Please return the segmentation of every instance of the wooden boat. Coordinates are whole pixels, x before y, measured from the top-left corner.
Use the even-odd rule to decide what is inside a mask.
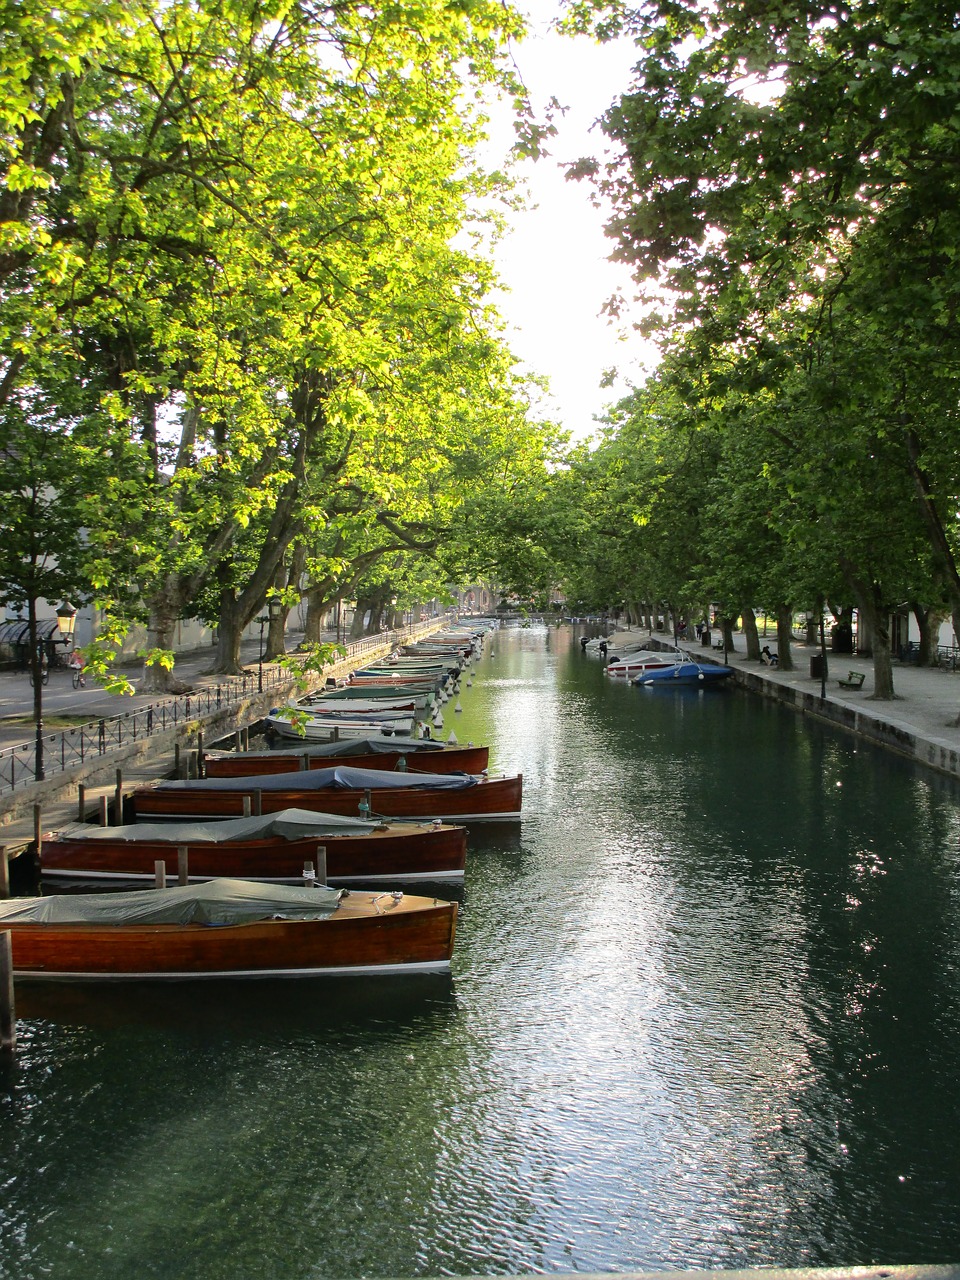
[[[715,685],[731,677],[734,671],[731,667],[718,664],[702,664],[692,661],[684,661],[668,667],[647,670],[633,679],[632,683],[645,687],[671,687]]]
[[[297,706],[311,714],[335,718],[350,717],[356,713],[381,712],[399,713],[414,717],[418,710],[423,710],[426,706],[426,698],[382,697],[366,698],[360,697],[358,690],[358,696],[350,700],[334,698],[328,695],[311,695],[298,700]]]
[[[395,685],[369,684],[353,688],[348,685],[332,689],[326,689],[303,700],[304,705],[317,701],[336,705],[349,704],[354,701],[378,703],[382,701],[388,706],[397,705],[403,708],[413,703],[416,710],[420,710],[431,705],[434,700],[434,690],[420,691],[399,688]]]
[[[466,855],[466,828],[437,822],[401,822],[388,824],[294,808],[289,808],[257,817],[210,821],[136,823],[107,828],[74,822],[43,836],[41,843],[41,871],[45,876],[93,881],[104,879],[154,879],[156,862],[163,860],[168,876],[178,876],[178,850],[186,849],[188,878],[198,881],[225,875],[267,883],[301,882],[305,863],[316,862],[318,846],[324,846],[328,882],[391,884],[421,880],[462,882]]]
[[[241,880],[218,880],[199,885],[106,894],[75,894],[0,901],[0,929],[10,932],[14,975],[19,979],[72,980],[126,980],[339,975],[448,971],[452,954],[457,904],[394,893],[353,892],[322,887],[265,886]]]
[[[157,815],[179,818],[188,816],[229,817],[243,814],[245,797],[253,815],[293,807],[332,813],[390,818],[431,817],[454,822],[520,818],[522,796],[522,775],[492,778],[468,774],[405,773],[382,770],[355,769],[339,766],[300,772],[296,777],[285,774],[159,782],[133,791],[129,799],[137,819]]]
[[[323,767],[334,762],[351,767],[396,770],[402,761],[407,771],[484,773],[489,763],[489,748],[485,746],[451,745],[436,741],[416,739],[404,745],[369,738],[326,744],[285,745],[281,750],[260,752],[205,752],[203,759],[203,775],[209,777],[237,776],[297,772]]]
[[[281,715],[267,715],[265,719],[267,733],[286,738],[324,742],[334,742],[345,739],[361,739],[376,735],[388,740],[396,738],[409,738],[412,734],[415,722],[412,717],[394,720],[380,720],[373,716],[365,719],[335,718],[328,719],[313,715],[298,719],[296,724],[290,719]]]

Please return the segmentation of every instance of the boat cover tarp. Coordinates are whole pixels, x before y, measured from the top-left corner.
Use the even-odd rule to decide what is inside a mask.
[[[116,893],[63,895],[35,898],[0,900],[0,922],[43,923],[87,923],[101,925],[187,924],[230,925],[262,920],[325,920],[335,911],[344,891],[323,886],[311,887],[268,885],[233,879],[219,879],[194,885]]]
[[[140,823],[103,827],[74,823],[60,829],[58,834],[61,839],[71,839],[169,843],[174,844],[211,843],[215,844],[273,838],[290,841],[346,835],[367,835],[378,829],[382,824],[351,817],[328,814],[296,808],[288,808],[275,813],[252,817],[211,821]]]
[[[365,754],[394,754],[400,751],[404,754],[436,752],[444,749],[444,743],[436,740],[424,739],[413,739],[409,742],[399,743],[395,740],[382,737],[344,740],[328,743],[286,743],[276,751],[233,753],[227,752],[217,755],[217,758],[232,758],[239,754],[249,760],[266,759],[277,756],[307,756],[332,759],[342,756],[351,756]]]
[[[437,774],[427,773],[414,773],[335,766],[291,773],[185,780],[163,781],[157,785],[160,790],[254,791],[314,790],[432,790],[457,791],[476,786],[483,779],[466,773]]]

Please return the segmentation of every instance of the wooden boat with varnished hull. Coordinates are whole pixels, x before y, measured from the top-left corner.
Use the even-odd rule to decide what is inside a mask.
[[[186,848],[189,879],[195,881],[221,877],[235,877],[263,883],[301,883],[306,862],[316,862],[318,846],[324,846],[328,882],[391,884],[415,881],[462,882],[466,856],[466,828],[437,822],[376,824],[346,819],[323,826],[311,820],[324,816],[292,808],[265,817],[216,822],[146,823],[100,828],[77,822],[43,836],[41,844],[41,871],[44,876],[70,880],[155,879],[155,863],[163,860],[168,876],[178,876],[179,850]]]
[[[335,752],[305,746],[296,752],[287,749],[265,752],[208,752],[204,754],[203,769],[205,777],[222,777],[295,772],[324,767],[334,762],[351,767],[396,770],[400,760],[404,761],[407,771],[444,773],[458,771],[473,774],[482,774],[489,765],[489,747],[445,746],[439,749],[423,750],[430,743],[415,742],[408,747],[400,748],[391,743],[389,750],[366,750],[366,740],[358,743],[337,744],[339,749]],[[354,750],[354,746],[360,746],[360,752]]]
[[[379,770],[355,769],[340,767],[305,771],[295,776],[283,774],[233,778],[208,778],[189,781],[166,781],[134,791],[129,798],[137,820],[157,815],[178,818],[186,816],[229,817],[244,813],[244,800],[247,796],[251,812],[267,813],[290,807],[356,816],[369,797],[371,814],[387,819],[435,817],[449,822],[519,819],[522,799],[522,775],[492,778],[465,774],[402,773]]]
[[[221,979],[227,977],[295,977],[449,971],[457,914],[456,903],[395,893],[349,892],[319,888],[266,887],[242,881],[217,881],[199,886],[119,894],[65,895],[36,899],[8,899],[0,904],[0,929],[10,932],[14,975],[19,979],[80,980]],[[208,910],[225,898],[241,902],[238,914]],[[183,904],[199,896],[200,911],[186,912]],[[136,900],[128,911],[123,900]]]

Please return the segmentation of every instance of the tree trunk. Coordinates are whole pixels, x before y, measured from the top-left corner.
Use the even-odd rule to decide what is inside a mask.
[[[881,595],[879,584],[873,583],[861,598],[861,613],[866,615],[872,639],[874,682],[874,692],[870,696],[872,700],[893,700],[896,696],[894,690],[890,638],[890,612]]]
[[[221,598],[218,628],[218,641],[216,653],[215,670],[227,674],[241,674],[243,670],[240,654],[240,649],[244,623],[236,600],[225,592]]]
[[[358,599],[356,609],[351,623],[349,635],[349,640],[358,640],[362,638],[364,634],[364,621],[367,610],[365,600]]]
[[[777,607],[777,621],[778,669],[782,671],[791,671],[795,670],[791,648],[793,612],[792,605],[782,604]]]
[[[913,602],[910,607],[917,621],[919,632],[918,665],[924,667],[936,665],[938,658],[938,635],[941,624],[949,615],[942,609],[926,609],[917,602]]]
[[[171,578],[150,604],[150,612],[147,633],[147,648],[173,651],[181,603],[176,583]],[[144,665],[140,691],[167,694],[184,692],[190,687],[178,679],[173,672],[157,662]]]
[[[746,657],[751,660],[760,661],[760,651],[759,636],[754,612],[752,607],[744,606],[741,611],[743,629],[746,642]]]

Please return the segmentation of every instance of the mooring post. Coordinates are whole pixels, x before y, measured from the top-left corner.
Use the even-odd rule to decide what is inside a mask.
[[[78,821],[83,822],[85,819],[85,811],[86,789],[84,784],[79,784],[78,791]]]
[[[175,742],[174,749],[174,774],[176,778],[181,778],[181,759],[180,744]]]
[[[243,751],[249,751],[250,735],[249,726],[244,726],[243,731]]]
[[[234,735],[234,750],[238,753],[242,751],[242,734],[240,729],[236,729]]]
[[[108,803],[106,794],[101,794],[99,798],[99,825],[105,828],[108,824]]]
[[[11,933],[3,930],[0,934],[0,1050],[4,1053],[13,1053],[16,1041],[16,1028]]]
[[[262,792],[260,788],[253,790],[253,796],[252,811],[254,816],[262,816]]]
[[[198,730],[197,737],[197,773],[199,778],[204,778],[204,740],[202,730]]]
[[[34,850],[38,859],[40,855],[42,840],[42,809],[40,804],[34,804],[33,809],[33,828]]]
[[[4,899],[9,898],[10,894],[9,879],[9,866],[7,858],[5,846],[0,846],[0,899]]]
[[[251,797],[245,794],[242,798],[242,813],[244,818],[249,818],[251,815]]]
[[[327,865],[326,846],[321,844],[317,846],[316,857],[316,871],[317,883],[320,885],[326,885],[327,881]]]
[[[155,888],[162,889],[166,887],[166,865],[164,859],[159,859],[154,861],[155,879]]]
[[[184,886],[188,884],[188,855],[189,851],[187,846],[178,846],[177,852],[178,866],[178,884]]]
[[[123,777],[122,770],[118,768],[116,771],[116,781],[114,801],[114,826],[123,825]]]
[[[313,862],[305,860],[302,875],[304,887],[314,887],[316,883],[316,875]]]

